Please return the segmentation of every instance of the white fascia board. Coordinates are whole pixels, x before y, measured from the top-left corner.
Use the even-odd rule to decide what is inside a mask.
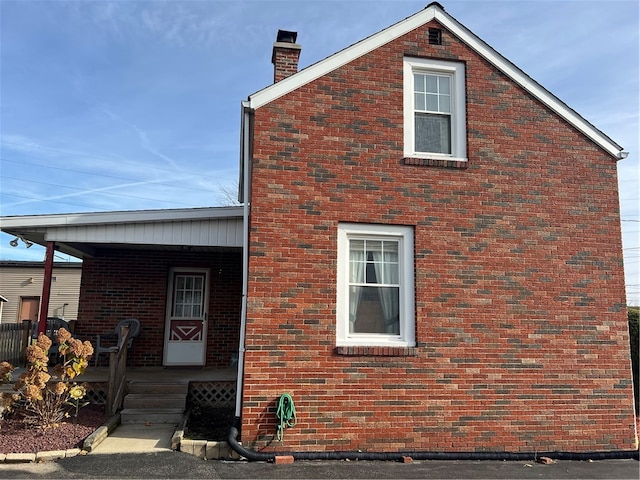
[[[253,109],[257,109],[326,74],[435,19],[463,42],[557,114],[568,122],[611,155],[617,159],[622,147],[615,142],[503,56],[438,6],[432,4],[419,12],[328,57],[304,69],[293,75],[250,95],[246,105]]]
[[[286,94],[362,56],[432,20],[435,16],[435,7],[431,6],[417,13],[334,54],[302,70],[295,74],[265,88],[251,95],[248,102],[251,108],[257,109]]]
[[[242,217],[243,207],[212,207],[211,208],[171,209],[126,211],[99,212],[66,214],[34,215],[0,217],[0,230],[7,230],[19,227],[52,227],[76,225],[87,225],[137,222],[138,223],[206,219]]]
[[[444,11],[438,10],[434,18],[466,44],[507,76],[589,138],[615,158],[623,148],[615,142],[533,79],[510,61]]]

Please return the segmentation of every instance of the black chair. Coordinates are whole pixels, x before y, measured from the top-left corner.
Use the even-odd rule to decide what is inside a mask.
[[[49,350],[49,361],[56,363],[60,360],[59,349],[59,344],[57,341],[56,336],[60,328],[64,328],[68,331],[70,331],[69,323],[63,319],[58,317],[48,317],[44,334],[53,342]],[[38,337],[39,333],[38,326],[39,321],[36,325],[32,335],[34,339]]]
[[[129,326],[129,339],[127,343],[127,353],[130,353],[134,338],[140,334],[140,323],[138,319],[130,318],[119,322],[113,331],[103,334],[97,335],[96,344],[94,350],[94,357],[95,361],[94,365],[97,366],[98,362],[98,358],[101,353],[108,353],[113,351],[117,351],[117,345],[119,345],[122,338],[122,326]]]

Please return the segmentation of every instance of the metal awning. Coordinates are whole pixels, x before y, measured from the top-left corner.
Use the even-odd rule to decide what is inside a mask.
[[[242,233],[243,211],[242,207],[211,207],[205,208],[121,211],[86,213],[16,216],[0,217],[0,231],[43,246],[50,242],[54,242],[58,251],[77,257],[93,256],[96,250],[108,248],[169,250],[208,250],[224,248],[242,248],[243,231]]]

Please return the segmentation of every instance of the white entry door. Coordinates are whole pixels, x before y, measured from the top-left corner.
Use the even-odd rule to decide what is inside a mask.
[[[206,362],[207,319],[209,288],[209,271],[204,269],[173,268],[170,273],[167,300],[165,327],[164,366],[203,366]]]

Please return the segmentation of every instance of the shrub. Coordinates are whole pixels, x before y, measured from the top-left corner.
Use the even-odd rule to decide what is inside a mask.
[[[36,342],[26,349],[27,363],[27,371],[19,376],[13,387],[15,394],[5,394],[3,401],[7,407],[21,417],[27,424],[45,428],[54,426],[69,416],[70,407],[75,408],[75,417],[79,407],[85,405],[79,403],[86,392],[85,387],[73,381],[84,372],[93,353],[93,347],[90,342],[74,339],[66,329],[61,328],[56,335],[61,362],[53,367],[52,375],[49,371],[49,350],[52,344],[51,340],[41,333]],[[2,371],[6,371],[5,376],[10,374],[14,368],[4,361]]]
[[[13,365],[3,360],[0,364],[0,385],[6,383],[10,383],[12,380],[12,373],[14,369]],[[0,421],[6,413],[10,412],[11,405],[15,399],[14,400],[13,395],[9,394],[2,394],[0,397]]]

